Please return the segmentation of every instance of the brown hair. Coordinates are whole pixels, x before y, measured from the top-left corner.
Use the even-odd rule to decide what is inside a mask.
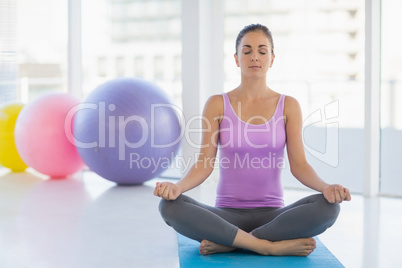
[[[271,31],[265,26],[260,24],[252,24],[245,26],[239,33],[236,39],[236,48],[235,46],[236,56],[238,52],[238,47],[241,41],[241,40],[247,33],[256,31],[260,31],[264,33],[269,40],[269,41],[271,45],[271,51],[273,55],[274,53],[274,47],[272,35]]]

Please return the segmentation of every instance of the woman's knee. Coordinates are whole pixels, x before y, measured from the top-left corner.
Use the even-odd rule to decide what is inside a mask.
[[[159,211],[162,217],[165,221],[166,223],[170,225],[169,222],[171,219],[175,219],[177,217],[177,213],[180,212],[180,204],[182,201],[182,196],[180,196],[175,200],[166,200],[162,199],[159,204]]]
[[[331,225],[335,222],[340,212],[340,206],[337,202],[336,204],[333,203],[329,203],[326,199],[322,194],[318,194],[316,202],[319,204],[318,208],[320,215],[326,218],[328,222],[331,222]]]

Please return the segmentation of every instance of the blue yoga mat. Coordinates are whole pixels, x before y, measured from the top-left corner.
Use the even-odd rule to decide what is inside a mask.
[[[263,256],[247,251],[239,251],[227,253],[222,253],[205,256],[201,255],[198,250],[199,242],[190,239],[179,234],[178,235],[178,247],[180,263],[180,268],[213,267],[228,267],[232,268],[239,267],[292,267],[315,267],[320,268],[324,267],[328,268],[339,267],[344,267],[341,263],[325,246],[319,239],[315,238],[317,243],[317,247],[313,253],[306,257],[286,256]]]

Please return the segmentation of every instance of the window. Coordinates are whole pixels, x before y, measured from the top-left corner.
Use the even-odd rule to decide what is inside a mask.
[[[103,77],[105,77],[107,73],[107,59],[104,57],[99,57],[98,60],[98,65],[97,63],[98,71],[98,76]]]
[[[155,79],[159,80],[163,79],[164,75],[165,68],[164,64],[164,60],[162,56],[155,56],[154,61],[153,70],[154,68],[154,75]]]
[[[381,145],[381,178],[380,193],[390,195],[402,195],[402,179],[400,169],[402,154],[402,107],[399,105],[402,101],[402,54],[401,49],[402,43],[402,39],[398,33],[399,26],[402,22],[399,12],[402,7],[402,2],[395,0],[382,0],[382,22],[381,29],[382,33],[381,56],[382,60],[381,67]]]
[[[67,91],[67,0],[42,0],[38,1],[20,0],[11,2],[16,2],[16,26],[17,40],[16,44],[18,72],[17,94],[21,100],[26,102],[38,96],[43,93],[51,91]]]
[[[134,70],[135,76],[139,77],[143,77],[144,75],[144,57],[142,56],[136,56],[134,60]]]
[[[10,100],[14,100],[17,98],[17,94],[16,90],[17,86],[17,64],[16,41],[16,6],[15,1],[11,0],[0,0],[0,18],[1,16],[0,25],[0,103],[5,102]]]
[[[116,59],[116,66],[115,64],[116,75],[117,77],[121,77],[125,75],[125,69],[126,71],[125,64],[125,58],[122,56],[118,56]]]
[[[82,55],[84,77],[83,78],[85,95],[95,88],[101,83],[119,76],[134,77],[140,77],[155,82],[171,96],[177,104],[181,103],[181,93],[181,81],[171,73],[170,68],[166,60],[181,55],[181,19],[180,0],[165,0],[161,1],[153,0],[146,1],[140,0],[115,0],[111,1],[105,0],[87,0],[82,2],[82,44],[83,48]],[[93,6],[96,6],[96,12],[94,12]]]
[[[176,55],[175,57],[174,55],[174,65],[173,63],[174,69],[174,79],[177,80],[181,78],[181,70],[182,66],[181,61],[181,56]]]

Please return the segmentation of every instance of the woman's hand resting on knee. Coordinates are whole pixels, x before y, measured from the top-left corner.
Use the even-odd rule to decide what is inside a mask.
[[[174,200],[178,198],[182,192],[182,187],[178,185],[169,182],[165,182],[161,183],[157,182],[156,185],[154,192],[154,195],[157,196],[161,197],[162,199],[169,200]]]
[[[324,196],[330,204],[331,203],[342,203],[342,201],[350,201],[351,197],[349,189],[345,188],[341,185],[336,184],[334,185],[329,185],[325,186],[322,192]]]

